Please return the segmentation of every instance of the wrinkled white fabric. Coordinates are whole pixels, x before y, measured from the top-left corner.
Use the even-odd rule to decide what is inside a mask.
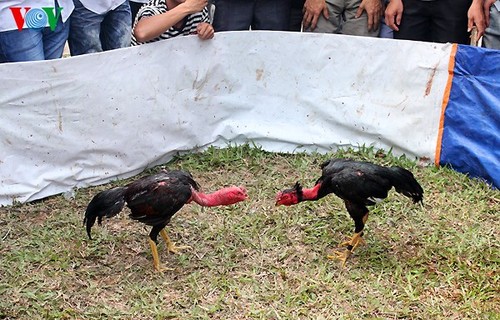
[[[325,152],[348,146],[373,146],[413,157],[425,157],[434,160],[443,95],[446,86],[451,45],[335,35],[302,33],[251,31],[219,33],[211,41],[201,41],[195,36],[187,36],[140,46],[57,60],[0,65],[0,204],[30,201],[77,188],[101,184],[140,173],[145,168],[167,162],[177,153],[196,152],[212,145],[222,147],[232,144],[252,142],[266,150],[280,152],[320,151]]]

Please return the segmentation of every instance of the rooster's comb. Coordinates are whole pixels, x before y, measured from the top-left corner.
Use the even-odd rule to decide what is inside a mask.
[[[301,184],[298,182],[297,181],[293,188],[295,190],[297,197],[300,203],[301,200],[302,202],[303,197],[303,193]]]
[[[301,186],[300,182],[296,182],[293,188],[297,191],[302,190],[302,186]]]

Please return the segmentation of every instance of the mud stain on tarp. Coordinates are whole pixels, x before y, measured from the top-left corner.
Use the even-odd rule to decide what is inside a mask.
[[[437,65],[435,65],[432,69],[428,80],[426,84],[426,88],[425,90],[424,97],[428,96],[430,94],[432,86],[433,81],[436,73],[437,67]]]
[[[202,94],[204,94],[204,88],[208,82],[209,79],[206,74],[201,77],[199,77],[198,71],[195,79],[193,82],[192,87],[196,92],[194,99],[196,101],[202,100],[206,98],[208,98]]]
[[[58,128],[60,132],[63,132],[63,123],[61,111],[59,109],[58,114]]]
[[[256,69],[256,80],[259,81],[263,78],[264,70],[262,69]]]

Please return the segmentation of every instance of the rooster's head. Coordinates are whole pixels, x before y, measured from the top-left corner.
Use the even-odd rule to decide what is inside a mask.
[[[289,206],[292,205],[296,204],[300,202],[302,198],[302,187],[298,181],[294,186],[293,188],[287,189],[284,190],[279,192],[276,196],[276,206],[281,205]]]

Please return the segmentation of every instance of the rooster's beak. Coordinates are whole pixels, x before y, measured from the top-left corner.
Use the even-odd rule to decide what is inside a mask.
[[[280,205],[279,202],[281,199],[282,194],[280,193],[278,193],[275,199],[275,206],[279,206]]]

